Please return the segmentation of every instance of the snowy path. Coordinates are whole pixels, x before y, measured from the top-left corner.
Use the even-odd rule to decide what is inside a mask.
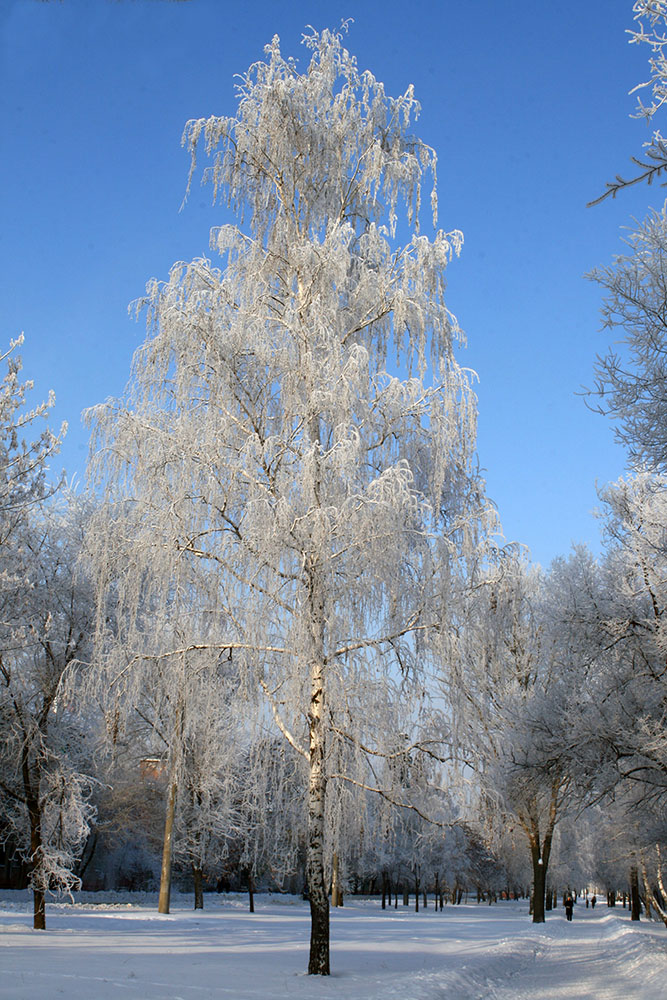
[[[573,923],[567,923],[561,910],[549,915],[546,925],[531,925],[524,903],[446,907],[442,914],[429,909],[418,914],[403,909],[382,911],[376,901],[350,899],[344,909],[332,913],[332,977],[320,980],[306,976],[308,925],[307,905],[290,897],[257,898],[258,913],[247,914],[244,900],[232,897],[206,896],[206,911],[193,912],[189,898],[177,896],[170,916],[157,915],[153,897],[125,902],[48,906],[46,932],[31,931],[28,894],[0,893],[0,1000],[56,1000],[243,1000],[566,1000],[667,1000],[667,931],[658,924],[631,924],[626,910],[599,907],[593,912],[578,905]]]
[[[495,985],[486,995],[491,1000],[592,1000],[667,999],[667,932],[657,925],[631,924],[626,911],[598,908],[594,912],[578,906],[573,923],[569,924],[561,918],[558,923],[551,919],[533,964],[512,976],[509,983]]]

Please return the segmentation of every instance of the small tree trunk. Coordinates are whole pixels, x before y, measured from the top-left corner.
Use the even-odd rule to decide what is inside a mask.
[[[631,891],[630,895],[631,901],[631,921],[640,921],[640,912],[641,906],[640,902],[638,876],[638,870],[636,866],[633,866],[630,871],[630,883]]]
[[[247,868],[246,871],[247,884],[248,888],[249,906],[249,913],[255,913],[254,904],[254,885],[251,868]]]
[[[45,895],[39,868],[42,862],[43,846],[41,828],[41,811],[37,796],[29,799],[27,803],[30,827],[30,861],[29,870],[33,880],[33,929],[46,930],[45,913]],[[39,873],[35,879],[35,872]]]
[[[166,808],[160,885],[158,907],[158,913],[169,914],[170,908],[171,870],[172,866],[173,832],[177,791],[177,782],[173,778],[170,782]]]
[[[532,915],[532,923],[545,923],[546,897],[546,888],[547,874],[555,822],[555,809],[554,807],[542,845],[540,841],[539,828],[536,821],[533,821],[529,836],[529,840],[533,872]]]
[[[407,907],[409,904],[409,892],[408,888],[404,885],[403,892],[403,905]]]
[[[543,865],[537,865],[534,874],[533,912],[533,923],[539,923],[545,922],[545,897],[544,874]]]
[[[83,884],[84,876],[91,862],[94,855],[98,840],[98,833],[95,829],[88,837],[78,866],[77,873]]]
[[[415,912],[418,913],[419,911],[419,902],[420,884],[419,879],[415,876]]]
[[[194,889],[194,908],[195,910],[204,908],[203,895],[203,875],[202,868],[198,866],[193,861],[192,865],[192,869]]]
[[[334,908],[343,906],[343,894],[340,883],[339,864],[339,858],[338,854],[334,852],[332,862],[332,881],[331,904]],[[382,890],[383,908],[385,908],[385,896],[386,876],[383,872],[382,879]]]
[[[42,889],[33,888],[33,929],[38,930],[46,930],[45,913],[45,895]]]
[[[652,902],[651,904],[652,894],[649,886],[644,881],[644,892],[645,906],[646,916],[648,920],[652,920]]]

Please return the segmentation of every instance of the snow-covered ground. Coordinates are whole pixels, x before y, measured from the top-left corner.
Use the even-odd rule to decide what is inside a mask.
[[[157,915],[154,895],[80,895],[75,904],[53,903],[47,906],[47,932],[32,931],[29,893],[1,892],[0,897],[0,999],[5,1000],[49,1000],[62,996],[75,1000],[226,1000],[474,1000],[667,1000],[667,930],[655,923],[631,924],[627,910],[600,905],[593,911],[578,904],[572,924],[565,921],[563,909],[553,912],[543,926],[531,925],[525,903],[449,906],[442,911],[381,910],[378,901],[347,899],[344,909],[332,912],[332,977],[319,979],[305,975],[309,922],[307,904],[292,897],[258,896],[255,915],[248,914],[245,899],[231,895],[206,895],[204,912],[191,910],[192,898],[175,894],[170,915]]]

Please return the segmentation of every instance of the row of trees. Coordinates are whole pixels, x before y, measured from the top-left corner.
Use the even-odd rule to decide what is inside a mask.
[[[616,348],[598,358],[591,405],[614,420],[617,439],[627,448],[631,473],[600,491],[605,552],[599,561],[582,547],[554,563],[547,574],[502,552],[499,564],[490,563],[487,587],[472,590],[449,680],[453,715],[464,727],[470,762],[488,799],[524,831],[533,861],[534,920],[544,919],[544,890],[557,823],[582,824],[595,806],[599,823],[604,821],[607,843],[628,868],[634,896],[633,916],[637,916],[640,872],[646,904],[667,919],[660,850],[667,836],[664,811],[667,788],[667,649],[665,642],[667,523],[667,411],[665,407],[665,358],[667,354],[667,207],[650,213],[627,239],[629,251],[588,275],[603,288],[602,323],[619,337]],[[650,46],[650,79],[636,90],[650,89],[651,103],[638,102],[637,115],[651,122],[662,112],[666,93],[667,4],[660,0],[635,0],[631,42]],[[600,200],[631,184],[660,177],[666,163],[664,139],[658,129],[646,146],[645,160],[634,159],[643,172],[628,181],[618,176]],[[597,870],[601,883],[609,880],[599,841],[589,855],[587,871]]]
[[[47,431],[34,445],[20,444],[21,427],[41,418],[43,411],[20,415],[24,392],[12,360],[3,393],[2,624],[3,834],[25,852],[35,893],[35,926],[44,926],[44,890],[74,886],[73,859],[89,834],[94,800],[133,803],[132,759],[164,780],[166,805],[159,907],[168,911],[173,850],[190,864],[196,884],[233,843],[248,875],[305,869],[311,912],[310,974],[329,973],[329,886],[355,870],[410,868],[416,888],[429,875],[440,884],[475,866],[500,887],[510,881],[507,841],[520,836],[532,862],[533,919],[544,920],[552,852],[572,859],[575,830],[562,822],[593,803],[632,812],[618,857],[628,858],[662,907],[659,860],[665,790],[664,485],[659,464],[606,489],[607,554],[599,564],[583,549],[542,572],[516,550],[497,547],[498,525],[475,462],[476,401],[454,351],[461,334],[444,298],[446,267],[462,245],[460,233],[419,234],[422,186],[430,176],[436,223],[435,153],[411,132],[418,107],[411,89],[395,100],[369,72],[360,73],[337,33],[308,34],[309,65],[302,74],[274,40],[239,83],[237,116],[189,122],[184,134],[195,174],[201,145],[212,160],[204,175],[231,219],[211,234],[220,264],[202,259],[175,265],[166,283],[151,282],[141,303],[149,324],[124,397],[90,411],[93,499],[49,498],[44,469],[59,440]],[[93,768],[92,747],[108,756],[110,771]],[[605,279],[620,281],[624,265],[618,260]],[[631,437],[643,396],[631,417],[622,414]]]
[[[636,549],[617,547],[600,566],[584,549],[555,564],[547,575],[508,552],[468,591],[460,622],[452,626],[449,666],[433,676],[431,698],[422,697],[422,709],[435,717],[435,699],[449,705],[448,728],[428,744],[394,728],[393,748],[373,761],[373,786],[337,779],[330,789],[325,867],[327,890],[336,870],[340,884],[439,894],[456,886],[497,893],[533,885],[533,920],[543,919],[555,884],[625,885],[627,871],[637,870],[648,904],[664,910],[659,851],[664,842],[664,742],[661,737],[664,680],[656,638],[660,625],[657,560],[637,562]],[[238,884],[304,885],[307,823],[303,792],[308,775],[302,755],[272,731],[272,718],[248,698],[229,650],[192,649],[186,658],[145,659],[141,672],[127,660],[116,683],[91,684],[99,669],[85,657],[94,613],[93,588],[78,566],[95,511],[73,496],[33,507],[23,524],[25,590],[5,599],[5,617],[18,621],[3,652],[3,840],[26,860],[35,891],[35,926],[44,926],[44,891],[77,886],[81,873],[93,887],[122,884],[150,885],[157,845],[165,846],[159,907],[168,910],[172,858],[194,878],[196,905],[202,905],[202,881],[233,876]],[[375,732],[410,721],[378,713]],[[626,483],[608,491],[615,499],[628,493]],[[81,700],[86,683],[94,698]]]

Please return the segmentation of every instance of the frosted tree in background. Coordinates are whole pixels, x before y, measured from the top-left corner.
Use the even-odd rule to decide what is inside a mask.
[[[66,674],[81,659],[87,659],[94,618],[92,589],[77,570],[87,512],[84,504],[71,496],[67,503],[32,508],[12,540],[21,569],[20,582],[15,582],[11,597],[3,593],[0,632],[0,796],[5,837],[15,845],[18,856],[26,862],[34,898],[34,929],[45,928],[45,893],[59,889],[70,890],[80,884],[74,870],[78,855],[85,843],[94,811],[90,804],[92,759],[85,726],[75,715],[73,703],[63,696]]]
[[[193,579],[182,572],[171,575],[161,559],[162,552],[158,536],[141,537],[144,526],[124,509],[122,517],[103,506],[97,509],[88,534],[88,554],[101,560],[101,580],[114,579],[98,606],[96,670],[89,677],[86,687],[106,717],[106,744],[112,767],[117,753],[137,752],[136,747],[154,757],[158,773],[164,783],[165,809],[158,911],[166,914],[170,908],[172,863],[175,847],[192,868],[197,906],[202,904],[202,871],[211,840],[221,842],[230,832],[238,753],[236,742],[240,732],[240,713],[233,707],[238,687],[238,675],[227,651],[222,654],[202,613]],[[150,576],[142,543],[148,546],[154,562]],[[137,742],[136,729],[143,729],[143,739]],[[135,759],[138,774],[141,762]]]
[[[61,717],[56,719],[55,704],[64,670],[81,651],[81,630],[86,613],[80,602],[82,592],[74,582],[74,563],[78,553],[76,535],[81,535],[82,519],[75,514],[76,503],[69,512],[44,509],[43,504],[58,488],[48,481],[48,461],[58,450],[66,425],[57,436],[46,424],[40,431],[38,424],[47,419],[55,397],[32,408],[27,404],[32,382],[20,380],[21,359],[14,353],[24,340],[20,336],[0,359],[7,362],[7,371],[0,384],[0,727],[0,787],[5,835],[13,840],[29,868],[34,894],[34,928],[45,927],[44,892],[51,884],[70,884],[74,859],[72,852],[87,829],[86,791],[77,779],[67,780],[69,761]],[[58,800],[62,806],[64,839],[57,840]]]
[[[183,593],[196,594],[197,617],[181,616],[181,641],[162,653],[176,656],[201,645],[222,650],[234,660],[248,704],[248,722],[271,720],[306,765],[307,873],[312,922],[309,973],[329,974],[328,870],[332,854],[328,811],[336,782],[363,790],[375,787],[378,761],[391,743],[392,699],[406,707],[424,698],[430,646],[445,633],[457,585],[488,512],[474,464],[476,401],[453,350],[461,333],[444,300],[446,266],[461,246],[461,234],[438,231],[431,240],[418,233],[423,182],[430,175],[435,216],[435,153],[410,131],[419,108],[411,88],[394,100],[369,72],[360,72],[337,34],[325,31],[304,38],[311,59],[304,73],[282,56],[277,37],[239,82],[237,116],[189,121],[184,136],[194,171],[201,146],[212,159],[204,175],[219,200],[248,228],[224,224],[211,235],[220,266],[203,259],[175,265],[166,283],[150,282],[147,292],[148,337],[136,355],[127,397],[93,410],[93,467],[108,489],[110,520],[94,536],[101,593],[122,595],[113,628],[100,623],[99,648],[141,658],[143,629],[160,628]],[[117,535],[131,539],[132,569],[108,557]],[[405,243],[395,241],[400,216]]]
[[[667,799],[667,733],[665,727],[667,699],[667,480],[664,475],[637,473],[609,485],[600,493],[606,509],[607,556],[603,568],[603,582],[607,596],[606,613],[601,622],[600,637],[604,666],[599,675],[605,694],[601,710],[616,713],[605,733],[598,731],[623,783],[629,787],[634,812],[642,808],[645,832],[656,826],[664,843],[667,833],[664,818]]]
[[[237,783],[237,826],[233,833],[229,847],[231,865],[244,875],[248,890],[250,912],[254,911],[254,887],[257,879],[268,874],[275,883],[282,886],[286,878],[295,874],[299,867],[299,857],[303,855],[304,833],[304,804],[302,791],[304,780],[305,761],[271,728],[270,732],[263,732],[259,726],[250,743],[243,747],[240,754],[240,772]]]
[[[532,861],[533,887],[533,922],[544,922],[546,880],[556,824],[562,814],[570,782],[569,773],[564,763],[549,770],[544,767],[547,750],[541,737],[541,722],[544,715],[557,727],[562,724],[573,688],[559,662],[557,645],[547,612],[546,581],[539,567],[531,567],[518,553],[504,552],[481,585],[472,592],[451,676],[445,676],[447,694],[453,709],[457,739],[466,762],[475,770],[482,794],[480,811],[503,816],[505,824],[521,829]]]
[[[57,435],[47,425],[37,434],[37,425],[48,418],[48,414],[56,399],[51,392],[48,401],[31,408],[27,405],[28,395],[33,387],[32,381],[20,382],[22,363],[15,351],[23,342],[22,334],[0,358],[0,363],[7,361],[7,372],[0,383],[0,546],[6,546],[14,530],[24,522],[32,505],[53,494],[55,487],[47,481],[48,461],[58,450],[67,426],[63,425]],[[8,552],[4,549],[3,580],[7,574]],[[32,441],[27,441],[24,434],[36,435]]]
[[[598,410],[615,420],[615,437],[627,448],[632,461],[663,473],[667,470],[667,399],[664,389],[667,372],[667,211],[664,206],[661,211],[652,211],[625,240],[630,252],[616,256],[611,265],[594,269],[589,276],[606,292],[602,308],[603,326],[615,334],[616,346],[597,360],[595,390],[590,394],[599,396]]]
[[[190,684],[183,702],[185,708],[182,721],[178,782],[180,792],[174,827],[176,854],[187,861],[192,871],[194,887],[195,909],[203,908],[203,874],[213,874],[224,859],[225,840],[239,825],[237,798],[242,779],[242,760],[240,740],[242,736],[241,717],[231,707],[233,703],[229,679],[221,669],[197,671],[194,662],[188,671]]]
[[[624,803],[628,815],[642,815],[643,835],[656,840],[665,838],[664,808],[667,797],[667,737],[665,733],[667,635],[666,630],[667,586],[667,484],[664,477],[639,472],[607,486],[600,494],[605,506],[606,555],[598,567],[582,555],[570,573],[572,583],[569,599],[561,603],[581,647],[577,654],[589,671],[578,714],[568,721],[567,733],[561,735],[561,756],[570,758],[567,765],[580,781],[590,782],[593,796],[607,796]],[[554,757],[559,742],[554,740]]]

